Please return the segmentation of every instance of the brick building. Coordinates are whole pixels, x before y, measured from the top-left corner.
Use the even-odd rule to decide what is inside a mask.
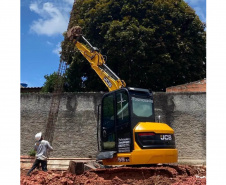
[[[206,92],[206,79],[202,79],[204,80],[201,80],[185,84],[174,86],[166,88],[166,92]]]

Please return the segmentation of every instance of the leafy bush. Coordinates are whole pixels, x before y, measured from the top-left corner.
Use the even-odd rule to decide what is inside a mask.
[[[31,156],[35,156],[36,155],[36,151],[33,149],[29,151],[28,155]]]

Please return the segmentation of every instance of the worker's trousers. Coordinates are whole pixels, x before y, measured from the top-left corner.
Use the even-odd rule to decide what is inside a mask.
[[[43,171],[47,171],[47,160],[42,160],[36,159],[32,167],[28,172],[27,174],[29,175],[37,166],[38,168],[41,162],[41,166]]]

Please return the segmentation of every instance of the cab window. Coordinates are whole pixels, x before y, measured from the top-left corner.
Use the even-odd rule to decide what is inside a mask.
[[[117,92],[116,96],[117,110],[117,124],[122,124],[129,121],[129,114],[128,97],[128,93],[125,91],[119,91],[121,92]]]
[[[134,114],[138,117],[149,117],[153,115],[153,101],[152,99],[144,98],[132,97],[132,104],[133,114]]]

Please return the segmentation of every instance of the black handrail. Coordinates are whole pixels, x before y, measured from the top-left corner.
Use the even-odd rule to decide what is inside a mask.
[[[98,107],[98,111],[97,124],[97,139],[98,151],[100,151],[99,146],[99,132],[100,126],[99,121],[100,121],[99,117],[100,113],[100,108],[101,104],[99,104]]]

